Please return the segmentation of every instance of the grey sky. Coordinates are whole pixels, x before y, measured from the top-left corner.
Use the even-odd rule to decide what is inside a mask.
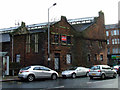
[[[120,0],[0,0],[0,13],[1,11],[0,20],[0,29],[3,28],[15,27],[15,23],[19,22],[24,21],[27,25],[40,23],[47,22],[48,18],[48,9],[53,3],[57,3],[57,5],[51,8],[50,11],[50,21],[59,20],[60,16],[62,15],[67,17],[67,19],[71,19],[80,18],[89,17],[98,16],[98,12],[101,10],[104,12],[105,16],[105,24],[114,24],[118,22],[118,1]]]

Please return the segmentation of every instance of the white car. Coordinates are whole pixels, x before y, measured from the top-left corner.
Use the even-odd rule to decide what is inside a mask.
[[[89,70],[88,68],[82,67],[71,67],[71,68],[62,72],[62,77],[69,77],[76,78],[76,76],[88,76]]]
[[[89,75],[90,79],[93,79],[93,77],[100,77],[101,79],[105,79],[107,77],[111,77],[116,78],[117,74],[118,73],[109,66],[107,65],[96,65],[94,66],[93,66],[89,72]]]
[[[34,65],[36,66],[30,66],[23,68],[19,71],[18,78],[23,79],[27,79],[29,81],[33,81],[34,79],[41,78],[50,78],[54,80],[57,79],[58,75],[59,76],[57,72],[48,68],[44,66]]]

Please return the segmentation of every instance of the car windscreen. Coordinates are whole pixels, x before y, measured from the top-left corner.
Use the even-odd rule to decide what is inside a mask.
[[[100,66],[94,66],[90,69],[95,70],[96,70],[100,69]]]
[[[25,67],[20,70],[27,70],[32,67],[30,66],[26,67]]]

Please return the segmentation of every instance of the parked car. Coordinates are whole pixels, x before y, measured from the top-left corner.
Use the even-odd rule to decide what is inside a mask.
[[[118,72],[118,68],[119,70],[120,65],[117,65],[112,67],[114,68],[112,69],[116,70],[117,74]]]
[[[29,81],[33,81],[34,79],[41,78],[50,78],[54,80],[57,79],[58,75],[59,74],[55,71],[48,68],[44,66],[34,65],[36,66],[30,66],[22,68],[19,72],[18,77],[18,78],[23,79],[27,79]]]
[[[76,76],[88,76],[89,70],[88,68],[82,67],[73,67],[69,68],[69,69],[62,72],[62,77],[64,78],[65,77],[69,77],[76,78]]]
[[[117,74],[118,73],[109,66],[107,65],[96,65],[94,66],[93,66],[89,72],[89,75],[90,79],[93,79],[93,77],[100,77],[101,79],[105,79],[107,77],[111,77],[116,78]]]

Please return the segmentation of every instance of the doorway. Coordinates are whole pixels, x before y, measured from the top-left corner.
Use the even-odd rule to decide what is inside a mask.
[[[60,53],[55,53],[54,65],[54,69],[57,71],[61,70],[60,69]]]

